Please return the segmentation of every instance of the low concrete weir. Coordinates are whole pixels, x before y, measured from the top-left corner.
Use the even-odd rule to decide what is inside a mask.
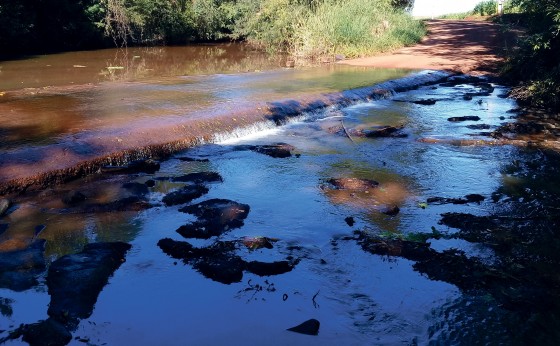
[[[253,126],[255,123],[272,121],[277,125],[281,125],[291,118],[309,112],[316,112],[331,106],[344,106],[360,102],[390,97],[395,93],[413,89],[420,86],[440,83],[452,75],[441,71],[424,71],[401,78],[369,86],[342,91],[318,94],[308,93],[299,96],[274,101],[258,100],[238,100],[233,105],[219,104],[189,112],[188,116],[168,116],[153,118],[145,118],[120,124],[116,126],[105,126],[94,129],[85,129],[74,134],[61,136],[53,143],[42,145],[28,145],[0,152],[0,195],[48,186],[98,172],[102,166],[123,164],[134,160],[152,158],[161,159],[181,150],[206,142],[211,142],[217,133],[229,133]]]

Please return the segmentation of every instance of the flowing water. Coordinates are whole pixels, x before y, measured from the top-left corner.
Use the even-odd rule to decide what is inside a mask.
[[[25,248],[37,237],[47,240],[45,254],[49,263],[66,254],[80,252],[86,243],[122,241],[133,246],[99,295],[94,310],[73,329],[71,344],[200,345],[314,345],[523,344],[537,335],[541,344],[555,344],[559,317],[556,311],[546,310],[530,290],[515,291],[530,308],[514,306],[500,292],[508,285],[467,287],[453,275],[475,280],[487,280],[467,272],[454,273],[443,261],[432,264],[443,269],[439,277],[415,266],[422,261],[398,252],[382,255],[364,251],[356,236],[356,230],[388,243],[427,233],[431,249],[441,254],[452,248],[462,251],[461,260],[476,259],[492,274],[507,260],[534,270],[555,284],[554,251],[525,247],[506,253],[490,241],[479,241],[451,236],[461,232],[440,222],[443,213],[455,212],[481,216],[491,215],[527,221],[544,209],[550,214],[557,210],[558,178],[554,163],[534,172],[534,164],[558,160],[548,154],[510,146],[454,145],[446,139],[483,140],[487,135],[466,125],[484,124],[491,130],[510,119],[515,102],[501,97],[507,89],[495,84],[492,94],[465,99],[464,94],[480,92],[478,85],[466,82],[453,85],[435,84],[399,93],[388,99],[333,106],[296,117],[282,125],[216,136],[212,142],[178,153],[161,163],[161,169],[154,174],[96,175],[20,196],[1,221],[0,252]],[[351,69],[339,67],[243,73],[273,67],[257,58],[258,69],[247,62],[255,59],[250,55],[232,66],[209,53],[201,56],[219,67],[197,70],[211,75],[175,77],[190,74],[190,67],[179,66],[163,78],[147,72],[134,75],[134,85],[121,90],[121,81],[82,90],[43,97],[24,92],[0,102],[0,106],[16,109],[29,117],[27,126],[48,127],[55,112],[68,112],[47,130],[34,131],[4,125],[2,150],[7,151],[30,145],[48,145],[73,132],[130,121],[136,117],[189,116],[191,108],[218,109],[229,103],[247,103],[361,87],[402,76],[411,72]],[[209,184],[209,192],[189,204],[219,198],[247,204],[251,207],[243,226],[207,240],[182,238],[175,230],[197,218],[162,203],[163,196],[185,185],[168,178],[198,172],[218,172],[224,181]],[[165,237],[201,247],[246,237],[274,238],[272,249],[238,246],[235,253],[246,261],[293,261],[295,269],[281,275],[263,276],[244,271],[242,281],[225,284],[202,274],[192,263],[171,258],[156,244]],[[45,272],[38,274],[38,285],[23,291],[0,288],[0,339],[21,325],[46,320],[50,299]],[[131,195],[123,183],[155,181],[145,198],[154,207],[141,211],[89,212],[63,204],[60,197],[77,189],[87,196],[86,205],[107,203]],[[368,192],[332,188],[328,181],[333,178],[375,179],[380,186]],[[266,145],[283,142],[295,147],[292,157],[274,158],[249,149],[246,145]],[[312,318],[321,322],[318,336],[303,335],[285,330]],[[398,137],[360,137],[361,130],[390,125],[400,129]],[[426,203],[429,197],[456,199],[475,193],[485,198],[477,203]],[[553,233],[543,243],[557,239],[545,220],[532,242],[546,232]],[[450,122],[448,117],[479,116],[479,121]],[[36,88],[44,86],[41,78],[27,78],[23,83]],[[426,98],[438,101],[433,106],[412,103]],[[387,206],[400,208],[397,213],[383,213]],[[5,341],[5,345],[26,344],[19,339]],[[68,82],[57,80],[51,84],[65,87]],[[88,78],[99,78],[98,66]],[[116,100],[129,99],[121,109]],[[2,81],[5,91],[14,85]],[[89,82],[81,75],[76,83]],[[430,144],[425,138],[443,140]],[[499,276],[518,275],[505,271]],[[93,96],[103,94],[101,103]],[[527,278],[515,277],[514,284]]]

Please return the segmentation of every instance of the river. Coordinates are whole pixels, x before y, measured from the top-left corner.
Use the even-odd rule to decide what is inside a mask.
[[[180,48],[169,48],[167,60],[155,66],[140,52],[128,52],[130,65],[142,60],[142,72],[126,74],[127,69],[105,69],[118,64],[100,57],[118,54],[117,50],[92,53],[71,53],[0,64],[4,96],[0,97],[3,164],[20,160],[32,149],[46,154],[55,147],[71,149],[88,138],[126,134],[144,121],[157,129],[169,123],[186,124],[196,117],[218,121],[229,115],[240,116],[279,101],[296,109],[301,100],[320,100],[368,86],[389,91],[378,97],[343,98],[276,121],[260,119],[255,126],[216,128],[196,146],[159,158],[160,167],[151,172],[104,172],[11,196],[12,205],[0,220],[0,265],[45,238],[44,256],[47,267],[65,255],[80,253],[87,243],[124,242],[132,247],[94,294],[94,301],[84,311],[64,310],[62,317],[51,310],[58,304],[53,272],[45,268],[30,272],[35,283],[17,288],[7,272],[0,277],[0,336],[6,345],[24,344],[38,334],[42,337],[72,333],[68,344],[205,345],[269,345],[521,344],[537,340],[544,345],[558,341],[558,256],[554,250],[559,191],[556,154],[514,146],[483,145],[492,130],[515,119],[516,102],[503,97],[508,88],[484,80],[451,78],[427,72],[330,66],[284,70],[282,58],[271,60],[250,51],[234,54],[229,46],[202,47],[185,63]],[[204,224],[204,215],[179,209],[216,199],[242,203],[221,213],[222,222],[248,205],[248,214],[211,237],[180,235],[181,226],[205,225],[194,232],[209,232],[220,227],[213,223]],[[26,89],[18,88],[13,70],[32,71],[28,64],[54,67],[60,71],[51,76],[20,76]],[[185,186],[202,186],[208,189],[188,201],[168,204],[166,198]],[[286,330],[312,318],[320,322],[319,335],[305,335]],[[209,171],[220,178],[194,184],[178,177]],[[265,147],[286,142],[290,155],[268,156]],[[105,147],[88,150],[86,157],[101,155]],[[134,196],[132,207],[113,203]],[[83,298],[66,292],[74,306]],[[78,191],[85,199],[67,201]],[[398,93],[388,87],[408,84]],[[64,71],[84,71],[70,78]],[[203,250],[175,251],[190,246]],[[109,81],[111,73],[124,75]]]

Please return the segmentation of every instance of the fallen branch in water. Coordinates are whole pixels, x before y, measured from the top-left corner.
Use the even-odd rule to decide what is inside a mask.
[[[345,134],[350,140],[351,142],[355,144],[355,142],[351,136],[350,135],[345,126],[343,122],[343,118],[341,118],[341,124]]]

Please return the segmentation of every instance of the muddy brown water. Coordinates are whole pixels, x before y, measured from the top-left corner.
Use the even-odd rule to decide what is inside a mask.
[[[420,139],[486,139],[486,134],[466,126],[485,123],[490,129],[512,121],[514,102],[500,97],[507,89],[494,83],[492,94],[464,99],[464,95],[482,90],[474,83],[436,84],[394,94],[391,98],[331,106],[322,110],[297,115],[280,127],[270,122],[231,132],[223,132],[211,142],[180,152],[161,162],[160,170],[152,174],[100,174],[17,196],[7,215],[0,218],[0,253],[26,248],[36,238],[46,239],[45,258],[49,264],[64,255],[80,252],[86,243],[124,241],[133,246],[101,292],[90,315],[72,329],[72,344],[205,345],[245,344],[312,345],[477,344],[556,343],[559,322],[556,266],[560,261],[555,251],[559,193],[558,157],[552,153],[510,146],[466,146],[432,143]],[[278,69],[262,72],[173,77],[136,81],[126,89],[120,81],[86,86],[75,94],[62,84],[53,97],[68,97],[78,103],[61,103],[71,118],[84,111],[80,129],[105,129],[120,121],[131,123],[136,116],[171,122],[192,107],[218,110],[230,102],[251,104],[301,95],[314,95],[369,85],[406,75],[419,79],[413,72],[324,68],[298,71]],[[246,237],[271,239],[272,248],[252,248],[239,244],[234,253],[246,263],[290,260],[296,267],[286,273],[264,277],[244,270],[241,281],[225,284],[201,270],[201,263],[171,258],[157,244],[164,237],[205,248]],[[180,226],[197,221],[197,217],[179,211],[182,207],[216,198],[228,199],[251,206],[243,225],[211,239],[187,239],[175,232]],[[0,338],[5,338],[21,324],[32,324],[48,318],[49,297],[46,271],[37,275],[38,285],[23,291],[0,288]],[[164,196],[186,185],[170,178],[198,172],[218,172],[224,181],[207,183],[208,193],[188,203],[169,207],[161,202]],[[154,179],[143,199],[153,207],[140,211],[99,210],[101,206],[139,193],[122,186],[133,181],[142,185]],[[16,139],[2,149],[3,153],[62,142],[68,131],[56,130],[40,140]],[[292,157],[274,158],[246,148],[252,145],[266,145],[281,142],[295,146]],[[373,189],[335,189],[328,181],[333,178],[367,179],[379,183]],[[376,138],[358,137],[352,134],[382,126],[400,127],[402,136]],[[41,108],[26,103],[49,102],[25,89],[2,103]],[[312,318],[321,322],[318,336],[301,335],[286,330]],[[459,200],[473,193],[483,197],[483,201],[463,203],[428,203],[430,196]],[[81,191],[87,199],[71,207],[61,200],[71,191]],[[120,108],[110,101],[122,98],[122,93],[135,100]],[[479,121],[450,122],[448,117],[479,116]],[[91,121],[92,109],[103,109],[106,119]],[[459,213],[458,221],[441,223],[445,213]],[[105,93],[106,105],[93,98],[94,92]],[[477,220],[479,227],[462,228],[466,220]],[[428,240],[430,251],[411,251]],[[183,100],[196,91],[205,95],[195,100]],[[412,101],[435,99],[435,104],[425,106]],[[26,344],[20,338],[5,341],[6,345]],[[398,207],[398,213],[384,213],[387,206]],[[365,245],[355,232],[371,240]]]

